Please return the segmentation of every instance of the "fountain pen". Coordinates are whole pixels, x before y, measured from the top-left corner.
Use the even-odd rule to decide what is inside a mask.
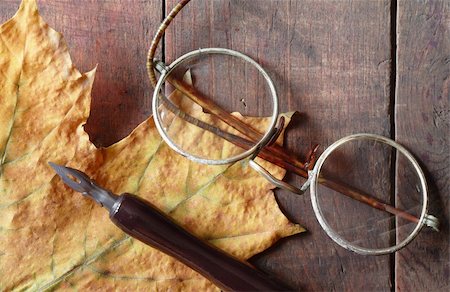
[[[49,164],[61,178],[65,184],[74,190],[94,200],[108,211],[111,221],[126,233],[139,240],[175,258],[196,271],[225,291],[287,291],[291,289],[266,274],[235,258],[193,235],[184,229],[150,203],[134,195],[126,193],[117,195],[100,186],[81,171],[49,162]]]

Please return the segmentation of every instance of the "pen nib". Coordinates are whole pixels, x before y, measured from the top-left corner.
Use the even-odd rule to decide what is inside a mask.
[[[118,198],[118,196],[96,184],[89,176],[79,170],[64,166],[59,165],[52,162],[48,162],[65,184],[74,190],[83,194],[84,195],[93,199],[102,206],[106,208],[110,211],[112,210],[114,205]]]

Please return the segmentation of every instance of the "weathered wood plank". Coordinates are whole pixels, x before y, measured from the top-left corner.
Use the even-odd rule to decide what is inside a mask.
[[[278,90],[283,111],[299,109],[303,114],[299,122],[288,134],[287,145],[295,153],[304,154],[310,145],[317,142],[325,146],[347,134],[364,131],[390,135],[389,77],[390,67],[390,1],[348,1],[339,5],[334,1],[216,1],[192,1],[175,21],[167,38],[166,57],[172,59],[195,48],[212,46],[229,47],[246,53],[259,61],[274,79]],[[407,1],[398,1],[398,41],[396,105],[396,138],[414,152],[426,169],[431,188],[431,213],[438,215],[443,223],[441,234],[424,230],[412,245],[396,255],[395,286],[402,291],[418,290],[439,291],[449,289],[449,177],[449,95],[448,91],[449,73],[449,1]],[[150,40],[161,18],[161,1],[50,1],[40,0],[39,4],[41,12],[50,25],[65,35],[75,64],[81,71],[87,71],[99,64],[93,95],[92,114],[88,122],[88,130],[97,145],[108,145],[124,136],[150,113],[151,92],[145,72],[145,55]],[[314,217],[308,196],[298,197],[278,190],[280,204],[288,216],[308,228],[308,234],[289,239],[252,261],[263,270],[277,275],[292,286],[309,290],[389,290],[391,285],[389,257],[368,258],[355,255],[336,246],[321,230]],[[0,6],[0,21],[4,21],[13,15],[19,4],[20,0],[3,0]],[[300,184],[302,180],[288,176],[290,181]],[[174,6],[175,0],[167,2],[167,10]]]
[[[396,257],[396,288],[400,291],[448,291],[450,287],[450,246],[449,241],[450,193],[449,184],[450,162],[449,158],[450,150],[449,80],[450,70],[450,1],[411,1],[403,0],[398,2],[397,37],[397,78],[395,118],[396,138],[414,153],[425,168],[430,188],[430,213],[438,216],[441,222],[441,232],[437,233],[425,228],[410,246],[398,253]]]
[[[152,37],[161,20],[162,6],[161,1],[140,1],[136,0],[104,1],[90,1],[86,0],[78,1],[69,0],[49,1],[42,0],[38,3],[41,14],[51,27],[64,34],[65,39],[68,44],[73,62],[80,71],[86,72],[98,66],[92,95],[91,114],[86,127],[94,143],[100,146],[110,145],[128,134],[139,123],[151,114],[151,97],[152,91],[147,76],[145,64],[147,51]],[[1,20],[5,21],[13,15],[20,3],[20,0],[7,0],[1,2]]]
[[[325,146],[345,135],[358,132],[371,132],[390,136],[390,59],[391,55],[390,32],[390,1],[349,1],[336,3],[332,1],[221,1],[191,1],[174,21],[166,38],[166,56],[169,61],[193,49],[213,46],[231,48],[247,54],[260,62],[274,80],[278,90],[282,111],[300,110],[304,115],[288,134],[287,145],[295,153],[304,154],[313,143],[320,143]],[[390,290],[391,282],[390,257],[363,257],[344,250],[333,243],[320,228],[314,216],[308,195],[298,197],[289,193],[278,191],[278,198],[282,208],[289,217],[302,224],[309,230],[308,234],[289,239],[264,254],[252,260],[258,267],[278,277],[295,288],[318,291],[339,290]],[[170,10],[177,1],[167,1],[166,11]],[[300,184],[303,180],[289,177],[290,181]]]

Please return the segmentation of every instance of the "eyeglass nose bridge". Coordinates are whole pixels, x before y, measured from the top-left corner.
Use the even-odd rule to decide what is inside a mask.
[[[315,170],[308,170],[308,178],[306,182],[299,188],[274,177],[273,175],[262,166],[255,161],[255,157],[256,158],[263,147],[260,147],[252,154],[248,162],[251,167],[266,179],[277,187],[291,192],[296,194],[301,195],[308,189],[314,176]],[[270,134],[270,138],[265,146],[269,146],[276,142],[279,137],[283,131],[285,122],[284,116],[280,116],[277,123],[277,127],[273,128]]]
[[[276,186],[277,187],[294,193],[300,195],[304,194],[304,193],[309,187],[312,181],[315,174],[314,170],[312,170],[308,171],[308,178],[306,182],[299,188],[295,186],[278,179],[271,174],[264,167],[259,164],[252,158],[248,162],[250,166],[251,167],[270,182]]]

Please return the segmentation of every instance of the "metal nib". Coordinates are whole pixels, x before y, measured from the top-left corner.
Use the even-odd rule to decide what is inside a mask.
[[[52,162],[48,162],[48,163],[62,179],[64,183],[74,190],[83,194],[83,195],[91,198],[111,212],[114,208],[114,204],[118,201],[118,196],[114,194],[108,190],[103,188],[98,185],[84,173],[76,169],[64,166],[59,165]]]

